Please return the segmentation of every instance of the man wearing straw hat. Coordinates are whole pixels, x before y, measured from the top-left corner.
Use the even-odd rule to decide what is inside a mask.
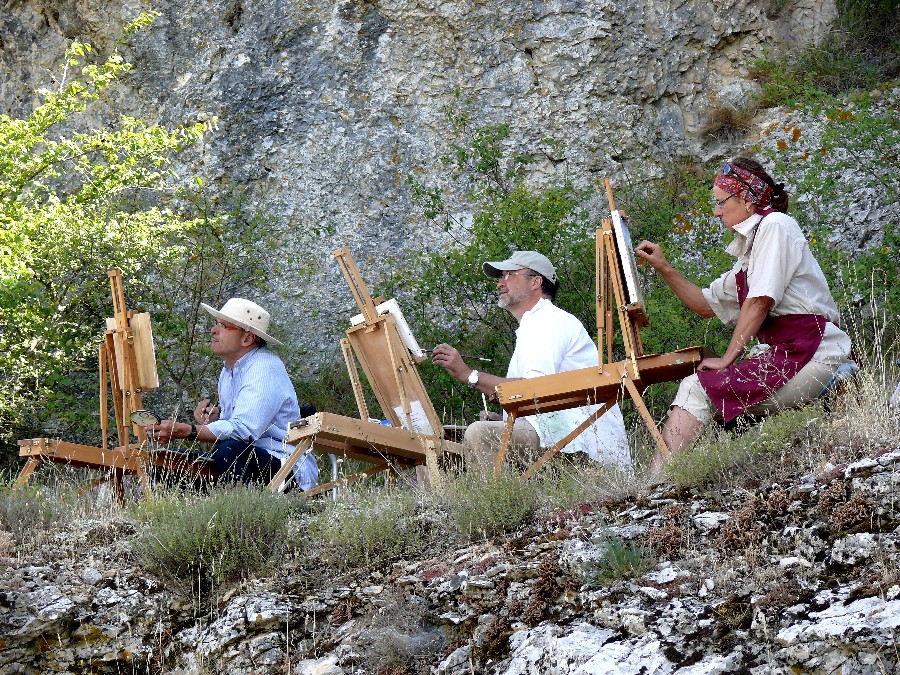
[[[508,260],[483,263],[483,274],[496,280],[499,295],[498,306],[507,310],[519,323],[514,351],[505,378],[479,371],[469,367],[455,348],[445,343],[433,349],[432,360],[456,379],[483,393],[493,395],[496,386],[504,381],[542,376],[599,365],[598,349],[578,318],[553,304],[559,284],[555,268],[548,258],[534,251],[515,251]],[[597,406],[586,407],[539,414],[515,421],[511,442],[521,459],[535,458],[540,448],[550,448],[595,411]],[[582,452],[595,461],[630,468],[631,460],[622,416],[619,407],[615,405],[564,449],[566,453]],[[471,424],[465,429],[464,446],[467,453],[480,464],[491,465],[498,449],[505,424],[495,413],[482,413],[482,420]]]
[[[289,423],[301,417],[296,394],[282,360],[267,348],[267,344],[282,345],[279,341],[267,334],[271,315],[256,303],[240,298],[230,298],[219,311],[202,302],[200,306],[217,320],[211,330],[211,349],[225,361],[218,383],[219,406],[212,405],[208,399],[199,402],[194,414],[197,425],[167,419],[147,428],[150,435],[163,443],[176,439],[214,443],[213,458],[220,480],[230,482],[269,481],[293,448],[285,448],[284,441]],[[308,455],[298,465],[295,475],[303,491],[312,488],[317,482],[318,470],[315,460]]]

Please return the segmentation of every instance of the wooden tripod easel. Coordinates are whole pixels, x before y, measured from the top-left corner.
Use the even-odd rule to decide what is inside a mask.
[[[702,359],[703,347],[691,347],[660,355],[644,355],[639,329],[650,324],[632,274],[631,283],[625,283],[626,265],[634,269],[633,256],[623,215],[616,210],[610,183],[604,180],[612,217],[602,220],[602,226],[596,233],[596,260],[597,318],[599,367],[571,371],[535,378],[505,382],[496,387],[499,402],[507,413],[507,419],[494,467],[495,474],[500,472],[507,455],[516,418],[584,406],[599,405],[583,422],[541,455],[522,476],[527,479],[589,427],[617,402],[630,398],[638,410],[645,425],[664,456],[670,452],[644,402],[642,393],[651,384],[680,379],[692,373]],[[615,363],[612,359],[616,314],[622,335],[626,358]]]
[[[318,413],[291,426],[285,442],[297,446],[268,486],[273,491],[277,490],[303,455],[310,451],[341,455],[375,465],[340,482],[349,482],[384,471],[394,474],[405,468],[426,466],[428,479],[435,485],[440,479],[439,453],[461,454],[461,445],[443,439],[443,426],[418,373],[417,365],[425,357],[414,357],[401,334],[401,318],[386,312],[380,314],[348,249],[344,247],[332,253],[362,313],[362,323],[348,329],[341,345],[359,414],[359,420],[330,413]],[[361,366],[368,382],[390,426],[370,421],[356,362]],[[317,486],[304,494],[314,494],[333,488],[335,481]]]
[[[105,470],[105,474],[83,487],[80,494],[105,482],[112,482],[118,502],[124,502],[123,476],[129,474],[137,475],[145,495],[149,494],[150,486],[147,469],[149,455],[142,448],[146,438],[142,427],[131,424],[131,414],[142,407],[142,393],[159,387],[149,314],[132,312],[126,309],[121,270],[110,270],[108,274],[111,287],[114,316],[106,320],[106,330],[99,348],[99,363],[101,448],[66,442],[58,439],[40,438],[19,440],[20,456],[28,459],[13,487],[20,487],[26,483],[42,460]],[[118,445],[110,449],[109,444],[108,398],[111,393]],[[165,460],[161,457],[156,457],[157,464]],[[137,440],[132,441],[132,431]]]

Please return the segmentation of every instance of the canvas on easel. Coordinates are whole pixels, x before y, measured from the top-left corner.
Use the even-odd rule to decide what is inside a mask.
[[[702,347],[691,347],[664,354],[644,355],[639,328],[650,325],[640,289],[627,221],[616,209],[609,180],[604,181],[612,218],[603,220],[596,234],[596,269],[598,348],[599,366],[533,378],[504,382],[496,387],[498,400],[508,416],[494,468],[496,474],[501,470],[507,454],[515,421],[521,417],[583,406],[599,406],[585,420],[545,452],[522,476],[528,478],[588,428],[616,403],[627,398],[632,400],[649,432],[665,456],[670,452],[644,402],[642,392],[651,384],[681,379],[694,371],[702,359]],[[613,361],[613,348],[617,318],[625,353],[625,360]]]
[[[101,470],[104,475],[86,484],[81,493],[105,482],[112,482],[118,502],[124,502],[123,476],[137,475],[145,495],[150,493],[149,464],[176,471],[188,471],[201,475],[211,475],[211,468],[204,463],[191,462],[184,453],[161,451],[150,454],[144,449],[146,437],[142,427],[132,423],[131,415],[141,409],[143,394],[159,386],[150,315],[131,311],[126,308],[121,270],[112,270],[108,272],[111,289],[114,316],[106,319],[106,329],[99,347],[99,395],[101,447],[72,443],[60,439],[38,438],[19,440],[20,456],[28,459],[14,485],[19,488],[25,484],[42,461]],[[109,447],[109,402],[112,398],[117,445]]]
[[[383,471],[396,472],[410,467],[427,466],[429,481],[439,481],[438,462],[441,453],[461,454],[461,445],[443,439],[443,426],[420,377],[417,366],[424,358],[396,303],[392,300],[376,304],[370,294],[348,249],[344,247],[332,253],[362,313],[362,320],[353,320],[341,345],[360,417],[356,419],[325,412],[301,421],[289,429],[286,442],[297,447],[270,483],[272,491],[278,489],[302,455],[310,451],[341,455],[375,465],[345,480],[354,480]],[[360,366],[370,387],[391,427],[371,421],[356,363]],[[315,487],[308,495],[334,488],[333,482]]]

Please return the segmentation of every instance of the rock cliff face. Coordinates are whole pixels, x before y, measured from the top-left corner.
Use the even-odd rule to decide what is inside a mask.
[[[543,525],[511,540],[476,544],[432,559],[396,563],[391,570],[371,571],[311,585],[308,576],[317,561],[291,560],[274,578],[250,581],[224,594],[216,607],[204,612],[142,572],[129,551],[135,525],[126,519],[72,524],[35,555],[0,562],[0,674],[113,673],[351,675],[432,673],[436,675],[716,674],[787,675],[791,673],[877,675],[899,672],[897,632],[900,623],[900,520],[896,500],[900,479],[900,451],[881,451],[866,459],[751,490],[729,489],[718,492],[661,490],[616,502],[589,504],[554,516]],[[609,581],[597,576],[611,535],[652,546],[660,560],[654,568],[629,580]]]
[[[701,134],[713,110],[725,108],[747,117],[754,112],[747,64],[766,49],[814,42],[834,15],[834,1],[802,0],[595,0],[450,2],[397,0],[321,2],[317,0],[159,0],[151,4],[132,0],[11,0],[0,13],[0,111],[22,113],[31,109],[35,87],[50,85],[66,44],[76,38],[108,50],[120,36],[122,24],[150,5],[162,13],[151,29],[136,37],[126,51],[136,70],[88,115],[99,122],[120,111],[169,125],[199,118],[219,117],[219,131],[210,135],[181,169],[194,171],[219,188],[235,185],[248,194],[248,208],[263,212],[271,224],[274,244],[272,302],[285,307],[284,326],[293,326],[290,340],[314,353],[336,348],[333,336],[318,339],[311,316],[345,315],[351,304],[328,253],[348,243],[360,258],[372,257],[366,273],[375,278],[389,253],[396,261],[438,235],[411,212],[403,187],[404,176],[434,164],[450,133],[442,109],[459,98],[470,102],[478,124],[510,122],[516,150],[535,151],[545,136],[565,144],[557,157],[540,152],[531,177],[536,181],[565,175],[586,186],[602,176],[644,175],[648,159],[685,155],[706,157],[727,152],[716,139]]]

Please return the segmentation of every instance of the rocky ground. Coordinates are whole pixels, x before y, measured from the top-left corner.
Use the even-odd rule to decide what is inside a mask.
[[[616,502],[587,504],[547,519],[541,528],[509,540],[481,542],[432,559],[396,563],[391,569],[333,576],[334,584],[310,584],[309,561],[291,559],[275,578],[255,580],[214,594],[215,605],[201,610],[188,592],[178,593],[140,569],[129,549],[136,525],[124,518],[83,523],[60,532],[36,554],[7,560],[0,579],[0,673],[220,673],[324,675],[359,673],[403,674],[648,673],[900,673],[900,515],[897,498],[900,481],[900,449],[763,487],[704,491],[663,487]]]

